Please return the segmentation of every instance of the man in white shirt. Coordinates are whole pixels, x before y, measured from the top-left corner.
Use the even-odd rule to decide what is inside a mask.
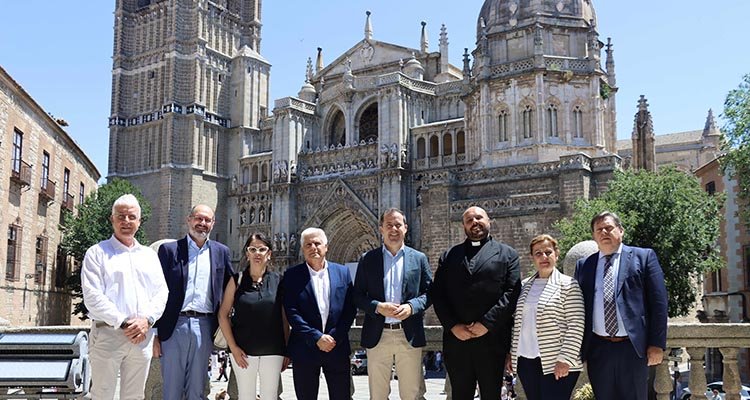
[[[113,203],[111,219],[114,233],[110,239],[102,241],[88,249],[83,262],[81,280],[84,303],[92,320],[89,348],[92,376],[91,398],[99,400],[114,399],[118,373],[120,377],[120,400],[143,399],[152,354],[153,332],[150,328],[163,313],[168,295],[168,291],[156,253],[148,247],[140,245],[134,237],[140,225],[141,211],[138,201],[132,194],[125,194]]]
[[[319,387],[319,377],[321,368],[325,374],[330,400],[350,400],[350,391],[349,356],[351,352],[348,333],[357,311],[352,300],[352,281],[348,270],[345,266],[327,261],[325,257],[328,250],[328,242],[324,231],[317,228],[307,228],[301,234],[302,245],[305,262],[290,268],[286,271],[282,282],[284,307],[291,329],[287,350],[293,362],[293,379],[297,398],[305,400],[317,399]]]

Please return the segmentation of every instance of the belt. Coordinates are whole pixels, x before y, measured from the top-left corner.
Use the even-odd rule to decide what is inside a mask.
[[[618,343],[626,341],[630,341],[628,336],[603,336],[596,334],[595,335],[596,337],[603,340],[613,343]]]
[[[213,315],[214,314],[210,313],[199,312],[191,310],[186,310],[188,311],[183,311],[179,313],[180,316],[193,317],[208,317]]]
[[[93,321],[95,326],[95,327],[99,328],[106,327],[110,327],[106,322],[102,321]]]
[[[401,329],[401,323],[390,324],[386,323],[384,324],[384,328],[395,330],[397,329]]]

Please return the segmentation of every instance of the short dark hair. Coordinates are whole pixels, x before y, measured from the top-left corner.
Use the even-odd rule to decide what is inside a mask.
[[[270,239],[262,233],[258,232],[255,232],[248,237],[246,241],[242,250],[242,254],[246,254],[245,253],[250,244],[254,240],[258,240],[265,244],[264,245],[268,247],[270,252],[272,252],[273,246],[271,239]],[[249,264],[250,266],[249,260],[247,260],[246,268],[249,272]]]
[[[616,213],[606,210],[601,212],[593,217],[590,224],[591,231],[593,234],[595,224],[608,217],[612,218],[616,226],[617,227],[622,230],[623,228],[621,221],[619,217]]]
[[[395,207],[393,207],[386,209],[381,215],[379,221],[379,225],[382,226],[384,222],[385,216],[388,215],[396,213],[400,214],[405,222],[406,222],[406,217],[404,212],[400,209]]]

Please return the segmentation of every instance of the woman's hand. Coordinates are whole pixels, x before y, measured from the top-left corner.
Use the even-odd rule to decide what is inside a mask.
[[[235,362],[240,368],[244,369],[248,367],[247,356],[243,350],[238,346],[234,345],[236,346],[230,347],[231,355]]]
[[[281,372],[283,372],[289,367],[291,360],[289,357],[284,357],[283,359]]]
[[[556,380],[563,378],[568,376],[570,366],[566,363],[559,361],[557,361],[555,365],[554,370],[553,372]]]
[[[513,374],[514,373],[513,368],[512,357],[510,353],[508,353],[506,357],[505,364],[505,371],[510,372],[508,373]]]

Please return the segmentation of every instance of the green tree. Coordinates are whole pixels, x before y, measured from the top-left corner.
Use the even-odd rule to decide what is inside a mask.
[[[721,208],[724,200],[722,194],[710,195],[704,191],[695,177],[672,168],[662,168],[658,172],[636,171],[618,172],[610,183],[608,190],[598,198],[590,201],[581,200],[576,203],[574,213],[571,217],[558,221],[555,226],[561,232],[561,258],[575,243],[591,239],[590,221],[593,216],[604,210],[609,210],[619,214],[625,230],[624,243],[634,246],[654,249],[664,272],[669,298],[669,317],[686,315],[696,300],[696,281],[703,273],[724,267],[716,244],[720,232]]]
[[[724,103],[724,111],[722,117],[726,120],[723,129],[723,138],[722,149],[726,154],[721,160],[724,171],[732,178],[737,179],[739,190],[738,197],[747,205],[750,200],[750,74],[746,74],[737,89],[729,92]],[[746,224],[750,225],[750,207],[740,207],[740,213]]]
[[[82,264],[85,254],[89,247],[101,241],[109,238],[113,232],[110,219],[112,206],[115,200],[123,194],[131,193],[135,195],[141,205],[141,223],[145,222],[150,215],[151,209],[149,204],[138,189],[129,182],[121,179],[115,179],[110,182],[99,187],[97,191],[90,193],[82,204],[78,206],[76,214],[68,212],[64,215],[63,223],[60,228],[63,234],[60,246],[64,252],[75,260],[76,269],[66,281],[66,286],[74,299],[75,305],[73,314],[82,319],[86,319],[86,309],[83,303],[80,277]],[[136,235],[136,239],[143,244],[148,244],[144,231],[140,228]]]

